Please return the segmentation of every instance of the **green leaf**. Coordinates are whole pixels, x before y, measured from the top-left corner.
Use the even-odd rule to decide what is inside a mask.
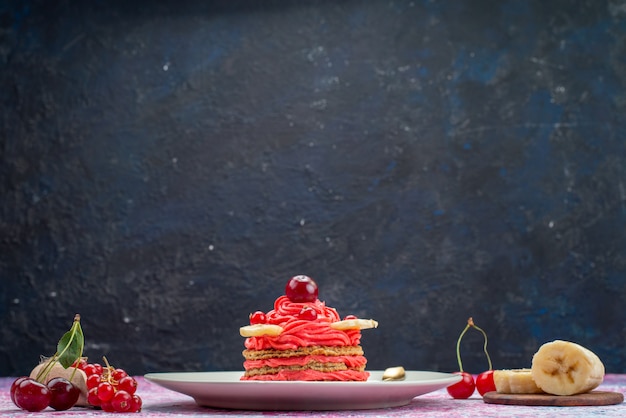
[[[82,356],[84,345],[84,336],[79,321],[75,320],[71,329],[62,336],[57,345],[58,361],[66,370],[69,367]]]

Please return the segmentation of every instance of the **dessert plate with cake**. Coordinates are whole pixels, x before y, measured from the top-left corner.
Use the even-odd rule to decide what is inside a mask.
[[[366,371],[367,360],[360,344],[362,330],[378,327],[376,320],[358,318],[352,315],[341,318],[336,310],[318,299],[318,287],[314,280],[304,275],[291,277],[285,288],[285,294],[275,299],[274,308],[267,312],[257,311],[249,315],[249,324],[240,328],[240,335],[245,338],[243,372],[153,373],[144,376],[149,380],[169,389],[191,396],[199,405],[224,408],[267,410],[310,410],[367,409],[407,405],[414,397],[455,384],[462,377],[452,374],[424,371],[406,371],[400,379],[387,380],[383,371]]]
[[[397,407],[409,404],[413,398],[448,386],[460,381],[461,377],[453,374],[424,371],[412,371],[408,370],[404,380],[383,381],[383,371],[371,371],[367,381],[241,381],[241,371],[209,372],[154,373],[144,375],[147,379],[166,388],[192,397],[198,405],[215,408],[253,410],[355,410]]]

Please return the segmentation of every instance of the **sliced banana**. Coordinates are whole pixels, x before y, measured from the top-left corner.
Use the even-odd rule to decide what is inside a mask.
[[[541,346],[533,357],[531,370],[533,379],[542,390],[548,393],[556,395],[571,395],[588,392],[594,389],[602,383],[605,373],[605,369],[603,364],[596,354],[584,347],[572,342],[556,340]]]
[[[337,330],[363,329],[377,328],[378,322],[374,320],[370,319],[360,319],[351,319],[334,322],[330,324],[330,327]]]
[[[382,378],[383,381],[393,381],[404,380],[406,376],[405,369],[401,366],[397,366],[395,367],[391,367],[384,370]]]
[[[526,394],[541,393],[543,392],[536,384],[532,377],[531,369],[527,368],[521,369],[499,370],[494,370],[493,377],[497,393],[512,394]]]
[[[269,324],[255,324],[246,326],[240,328],[240,335],[244,337],[267,336],[277,336],[281,334],[283,330],[283,328],[277,325]]]

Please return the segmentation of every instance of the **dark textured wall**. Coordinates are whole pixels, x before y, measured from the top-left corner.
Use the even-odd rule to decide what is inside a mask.
[[[575,340],[597,352],[610,372],[626,372],[626,121],[626,3],[622,1],[255,1],[251,2],[43,1],[0,2],[0,280],[0,375],[26,373],[42,354],[49,354],[77,311],[82,314],[89,358],[104,356],[133,373],[176,370],[240,370],[243,341],[237,331],[253,310],[269,310],[290,276],[304,272],[319,281],[321,299],[345,314],[379,319],[380,329],[364,332],[363,344],[372,370],[399,364],[411,369],[455,371],[455,341],[469,315],[488,332],[494,367],[525,367],[540,344],[556,338]],[[462,348],[466,369],[477,373],[486,368],[479,333],[469,333]]]

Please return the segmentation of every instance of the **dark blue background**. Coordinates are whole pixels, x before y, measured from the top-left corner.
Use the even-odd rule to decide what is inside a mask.
[[[609,372],[626,372],[626,234],[626,3],[622,1],[196,1],[23,1],[0,2],[0,104],[1,108],[0,227],[0,375],[26,374],[43,353],[49,355],[77,312],[82,313],[87,355],[96,362],[104,354],[111,362],[136,374],[152,371],[241,370],[243,341],[237,332],[253,310],[269,310],[291,275],[308,274],[320,284],[320,298],[340,312],[378,319],[380,328],[364,332],[363,345],[372,370],[400,364],[410,369],[455,371],[455,341],[470,315],[490,336],[489,348],[496,368],[527,367],[540,343],[559,338],[577,341],[599,354]],[[469,333],[461,346],[466,370],[478,373],[486,368],[480,333]]]

